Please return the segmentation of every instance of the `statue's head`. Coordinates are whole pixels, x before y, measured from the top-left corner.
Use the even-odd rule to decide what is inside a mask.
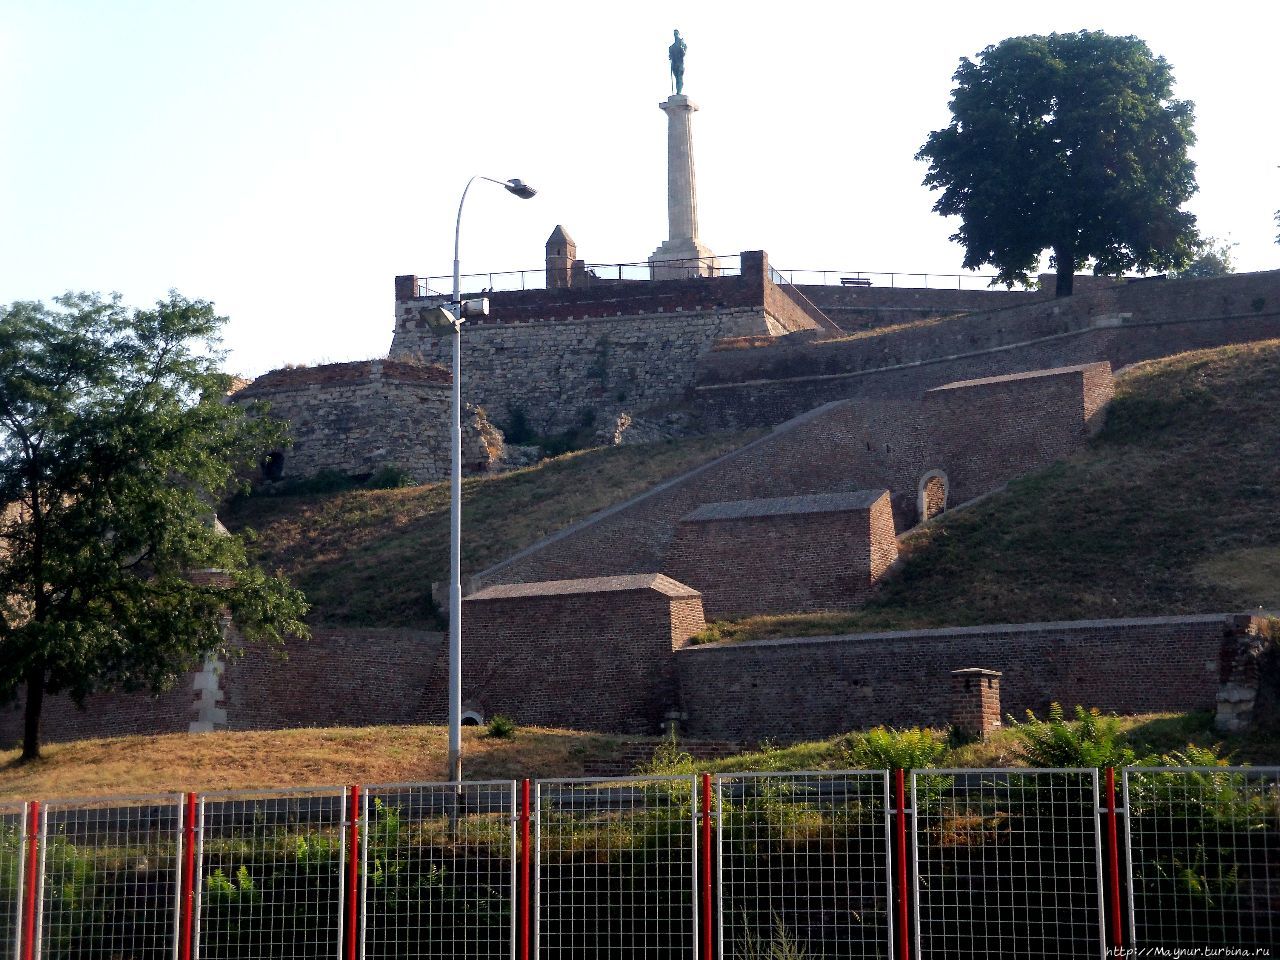
[[[674,31],[673,29],[674,39],[678,40],[680,39],[680,35],[678,29],[675,29]]]

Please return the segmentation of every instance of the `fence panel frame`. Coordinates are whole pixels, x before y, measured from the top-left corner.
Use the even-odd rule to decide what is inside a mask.
[[[173,807],[173,877],[170,894],[168,949],[169,960],[180,960],[182,906],[181,901],[183,863],[184,859],[183,834],[184,793],[165,793],[61,797],[32,803],[30,807],[39,809],[40,824],[36,842],[38,852],[37,883],[34,898],[35,902],[34,931],[31,953],[32,960],[39,960],[44,954],[48,913],[44,907],[49,865],[48,858],[50,814],[78,810],[117,810],[147,807]]]
[[[199,960],[206,942],[203,931],[204,907],[204,877],[208,818],[207,802],[228,803],[237,801],[268,800],[285,800],[294,798],[337,799],[337,819],[330,824],[336,831],[339,859],[336,878],[337,895],[333,906],[336,919],[333,954],[335,960],[344,960],[345,932],[343,921],[345,912],[344,879],[346,872],[348,805],[348,787],[325,785],[273,789],[269,788],[242,790],[211,791],[198,794],[198,822],[195,890],[196,896],[192,950],[192,960]]]
[[[683,783],[688,785],[690,814],[688,819],[689,841],[688,851],[689,881],[688,951],[690,960],[699,960],[698,820],[699,814],[699,774],[682,775],[656,775],[636,774],[604,777],[542,778],[533,780],[534,808],[534,888],[532,894],[533,960],[541,960],[542,941],[541,932],[543,881],[541,867],[543,856],[543,787],[581,785],[585,787],[610,784]],[[676,818],[672,818],[672,823],[678,822]]]
[[[890,960],[894,957],[895,937],[892,831],[893,812],[890,794],[890,771],[886,770],[823,770],[726,772],[712,776],[714,803],[713,814],[716,825],[716,862],[715,909],[717,948],[715,955],[718,960],[725,956],[724,919],[725,890],[723,869],[725,848],[724,829],[723,785],[728,781],[816,778],[873,778],[880,781],[878,799],[882,805],[882,820],[884,851],[883,875],[885,906],[885,921],[884,925],[886,956]]]
[[[1106,938],[1106,903],[1105,879],[1102,863],[1100,805],[1101,801],[1098,768],[924,768],[910,770],[910,804],[912,819],[912,878],[910,888],[914,916],[913,925],[916,960],[927,960],[921,936],[921,873],[919,867],[919,855],[921,832],[921,815],[918,800],[917,784],[920,776],[1018,776],[1078,774],[1088,777],[1091,783],[1092,801],[1090,805],[1090,815],[1093,825],[1094,880],[1097,905],[1097,934],[1098,956],[1104,960],[1108,957]]]
[[[12,925],[12,957],[16,960],[23,960],[23,945],[25,885],[27,872],[29,820],[31,815],[29,802],[20,801],[0,801],[0,815],[12,820],[16,827],[15,868],[15,882],[12,902],[10,906],[10,914]]]
[[[1169,766],[1159,767],[1131,766],[1122,769],[1122,810],[1124,826],[1125,866],[1125,883],[1129,924],[1128,949],[1133,950],[1140,946],[1141,939],[1136,912],[1137,888],[1133,850],[1133,808],[1131,802],[1131,774],[1192,774],[1259,775],[1273,779],[1280,792],[1280,765],[1270,766]]]
[[[368,927],[368,888],[369,838],[372,832],[370,810],[375,797],[388,792],[435,791],[443,794],[453,790],[485,787],[504,790],[508,835],[506,848],[508,864],[506,869],[510,915],[507,925],[507,960],[515,960],[517,953],[518,930],[517,921],[519,890],[518,884],[519,832],[520,817],[517,781],[513,778],[476,781],[447,781],[401,782],[369,785],[362,787],[360,819],[360,924],[357,956],[363,959],[367,954],[366,942]]]

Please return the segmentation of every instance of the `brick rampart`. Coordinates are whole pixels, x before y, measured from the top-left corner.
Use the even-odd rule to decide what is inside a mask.
[[[1013,290],[968,290],[937,288],[872,286],[866,287],[814,284],[796,284],[798,290],[845,330],[850,332],[870,329],[923,319],[1023,305],[1052,298],[1052,292]]]
[[[450,459],[451,376],[445,368],[386,360],[375,360],[276,370],[262,376],[232,396],[237,403],[266,402],[270,417],[288,422],[292,445],[277,453],[279,471],[269,479],[299,479],[327,470],[354,476],[372,474],[385,467],[399,468],[418,483],[443,479],[449,475]],[[463,461],[467,471],[485,470],[501,453],[501,442],[481,411],[468,404],[463,416]]]
[[[707,504],[687,515],[677,525],[664,561],[664,572],[678,581],[696,584],[703,597],[705,616],[714,619],[773,613],[855,607],[864,602],[898,554],[889,493],[877,490]]]
[[[604,577],[493,587],[465,598],[462,618],[467,637],[468,670],[464,673],[463,699],[484,715],[505,714],[520,723],[633,733],[657,733],[678,701],[672,653],[705,626],[699,593],[667,577],[653,573],[623,577]]]
[[[690,736],[733,737],[746,742],[762,739],[794,740],[822,737],[879,724],[895,726],[944,725],[950,721],[952,671],[975,666],[1001,671],[1002,711],[1020,719],[1028,708],[1041,714],[1056,700],[1069,710],[1077,704],[1123,714],[1212,708],[1223,671],[1250,618],[1219,615],[973,627],[695,646],[676,652],[682,704]]]
[[[226,719],[213,725],[217,729],[250,730],[303,727],[423,722],[424,699],[444,690],[443,641],[440,634],[421,631],[331,628],[318,627],[310,640],[289,642],[282,652],[250,644],[243,657],[224,658],[213,699],[226,713]],[[160,694],[115,692],[91,695],[81,711],[65,696],[46,697],[41,725],[45,743],[109,736],[187,732],[198,718],[197,702],[200,679],[213,671],[198,669],[184,675],[170,691]],[[22,736],[22,699],[0,709],[0,744],[17,744]]]
[[[632,573],[662,568],[674,526],[681,518],[705,503],[885,488],[889,490],[898,531],[917,522],[920,482],[930,471],[942,471],[952,486],[950,501],[954,504],[989,491],[1022,473],[1042,467],[1082,447],[1097,419],[1097,407],[1111,387],[1106,364],[1048,371],[967,385],[913,399],[888,397],[869,401],[840,401],[809,411],[754,442],[564,530],[473,577],[477,585]]]

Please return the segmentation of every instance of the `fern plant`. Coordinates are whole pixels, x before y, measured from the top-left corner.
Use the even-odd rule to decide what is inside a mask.
[[[1030,767],[1049,768],[1090,768],[1119,767],[1135,764],[1137,759],[1133,749],[1122,743],[1118,718],[1103,716],[1097,708],[1087,710],[1081,706],[1075,706],[1075,719],[1068,721],[1060,703],[1051,703],[1046,720],[1040,720],[1030,709],[1024,722],[1010,721],[1020,754]]]
[[[843,760],[852,769],[922,769],[935,766],[947,748],[940,732],[923,728],[895,729],[887,727],[877,727],[864,733],[852,735],[843,747]]]

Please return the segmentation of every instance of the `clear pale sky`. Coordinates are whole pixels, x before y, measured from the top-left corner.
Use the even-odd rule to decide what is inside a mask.
[[[470,174],[522,178],[540,190],[527,202],[481,182],[468,197],[462,240],[463,272],[541,267],[546,236],[562,222],[588,262],[643,261],[665,236],[665,118],[656,105],[671,92],[665,51],[677,26],[689,43],[684,91],[700,105],[694,127],[701,237],[717,254],[765,248],[775,267],[951,273],[960,271],[962,250],[947,239],[957,225],[934,214],[914,154],[930,131],[947,123],[951,77],[959,60],[1009,36],[1086,29],[1137,35],[1174,67],[1177,96],[1195,101],[1199,193],[1191,204],[1204,233],[1234,241],[1240,270],[1280,268],[1273,212],[1280,207],[1280,153],[1275,52],[1280,13],[1269,3],[751,3],[419,2],[0,0],[0,302],[47,298],[71,288],[120,292],[132,303],[147,304],[171,288],[212,301],[227,316],[228,369],[253,375],[280,365],[377,357],[390,345],[394,275],[449,273],[457,199]]]

